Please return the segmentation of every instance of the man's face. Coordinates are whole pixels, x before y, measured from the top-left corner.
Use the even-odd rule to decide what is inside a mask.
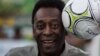
[[[40,52],[42,49],[42,52],[51,54],[56,52],[61,48],[64,43],[63,30],[62,29],[61,16],[60,11],[56,8],[40,8],[37,12],[34,19],[35,19],[34,22],[33,29],[33,33],[37,42]]]

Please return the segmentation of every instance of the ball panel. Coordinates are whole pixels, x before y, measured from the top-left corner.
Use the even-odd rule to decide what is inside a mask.
[[[77,1],[79,0],[74,0],[74,1],[71,5],[71,9],[74,13],[79,14],[83,13],[87,8],[88,4],[88,2],[87,4],[88,0],[83,0]]]
[[[96,21],[100,23],[100,0],[88,0],[90,9],[91,14]]]
[[[62,19],[64,27],[67,28],[69,27],[71,22],[70,19],[70,18],[67,12],[65,11],[63,11],[62,14]]]
[[[90,18],[86,18],[84,19],[79,19],[75,24],[73,28],[74,28],[74,33],[78,36],[80,37],[78,38],[87,39],[91,39],[100,33],[100,28],[98,24]]]

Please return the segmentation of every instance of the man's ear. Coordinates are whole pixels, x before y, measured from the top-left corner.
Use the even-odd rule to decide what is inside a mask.
[[[35,28],[33,26],[32,29],[33,36],[35,39]]]

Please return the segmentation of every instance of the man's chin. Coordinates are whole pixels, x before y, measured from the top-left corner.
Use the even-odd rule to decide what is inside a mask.
[[[51,47],[47,48],[49,47],[45,48],[47,47],[43,48],[43,50],[42,51],[46,54],[53,54],[57,51],[56,50],[55,48],[49,48]]]

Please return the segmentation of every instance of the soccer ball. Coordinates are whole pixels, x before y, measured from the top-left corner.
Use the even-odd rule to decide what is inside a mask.
[[[99,3],[100,5],[100,1],[98,0],[94,1],[96,0],[70,0],[65,6],[62,13],[62,18],[63,24],[66,30],[74,34],[78,37],[83,39],[87,39],[85,40],[90,39],[91,39],[100,33],[100,28],[98,23],[100,23],[100,14],[99,9],[100,11],[99,7],[100,9]]]

